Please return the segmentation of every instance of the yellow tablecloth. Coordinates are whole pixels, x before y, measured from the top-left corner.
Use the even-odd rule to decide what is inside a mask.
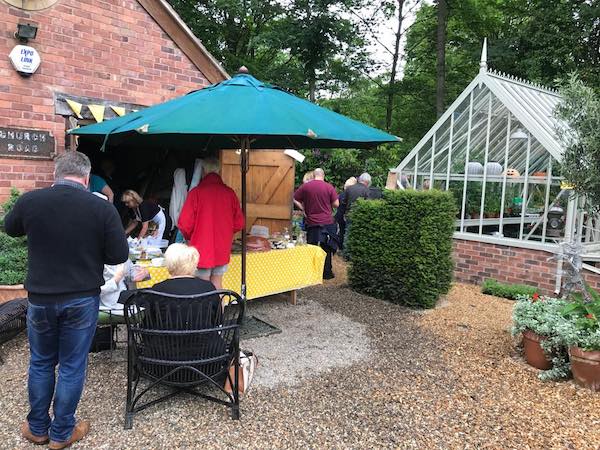
[[[305,245],[288,249],[265,252],[247,253],[247,299],[253,299],[285,292],[322,283],[322,276],[325,257],[325,253],[320,247],[311,245]],[[225,275],[223,281],[224,288],[235,291],[239,293],[241,282],[241,254],[232,255],[228,270]],[[150,280],[136,283],[137,288],[148,288],[170,277],[165,267],[148,267],[151,276]]]

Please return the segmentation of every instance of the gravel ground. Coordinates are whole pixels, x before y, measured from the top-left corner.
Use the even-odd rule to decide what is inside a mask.
[[[355,293],[344,287],[339,275],[334,281],[300,292],[298,307],[270,301],[250,305],[251,312],[283,329],[283,333],[246,342],[261,357],[257,381],[242,404],[242,421],[231,421],[224,407],[183,396],[138,414],[132,431],[123,431],[125,363],[108,360],[105,354],[92,356],[87,385],[78,416],[92,420],[92,431],[84,441],[72,448],[101,449],[226,448],[410,448],[419,449],[474,448],[597,449],[600,443],[600,396],[570,383],[542,383],[536,378],[537,372],[525,365],[514,349],[514,343],[509,333],[511,302],[480,294],[475,287],[457,284],[439,308],[426,312],[416,312]],[[33,448],[22,441],[17,430],[27,411],[26,388],[27,344],[23,335],[2,348],[6,363],[0,367],[1,449]],[[288,373],[300,378],[299,384],[290,386]],[[275,362],[285,366],[280,375],[273,370]]]
[[[304,299],[293,308],[285,302],[271,300],[256,302],[249,305],[248,313],[282,329],[282,334],[247,340],[242,343],[241,348],[251,350],[259,357],[259,368],[253,381],[254,385],[272,388],[281,385],[294,386],[333,370],[350,366],[375,356],[371,349],[366,326],[351,320],[345,316],[325,308],[315,301]],[[326,327],[323,322],[325,317],[327,321]]]

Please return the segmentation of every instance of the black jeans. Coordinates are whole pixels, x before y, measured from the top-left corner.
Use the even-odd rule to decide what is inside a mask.
[[[320,226],[307,226],[307,244],[318,245],[326,252],[326,256],[323,273],[324,278],[328,279],[333,277],[332,264],[332,259],[333,249],[329,246],[323,244],[323,237],[324,233],[328,232],[332,234],[337,234],[337,224],[333,224]]]

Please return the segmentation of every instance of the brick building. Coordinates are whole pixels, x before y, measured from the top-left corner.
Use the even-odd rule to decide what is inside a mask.
[[[165,0],[0,0],[0,50],[5,56],[0,59],[0,188],[0,201],[6,197],[12,187],[24,190],[45,187],[52,182],[52,157],[75,144],[65,136],[67,129],[152,105],[220,81],[229,76],[207,51]],[[32,47],[39,53],[41,64],[32,75],[18,73],[8,55],[20,44]],[[37,26],[37,36],[25,43],[15,37],[19,24]]]

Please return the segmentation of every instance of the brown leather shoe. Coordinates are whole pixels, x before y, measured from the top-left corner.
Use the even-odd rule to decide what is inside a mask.
[[[72,433],[71,437],[67,441],[63,442],[59,442],[51,440],[49,444],[48,449],[53,450],[60,450],[68,447],[74,443],[82,439],[87,435],[90,429],[90,423],[87,421],[79,421],[75,426]]]
[[[49,439],[48,435],[40,436],[33,435],[30,429],[29,425],[27,421],[22,424],[21,431],[22,437],[32,443],[36,445],[44,445],[48,443]]]

